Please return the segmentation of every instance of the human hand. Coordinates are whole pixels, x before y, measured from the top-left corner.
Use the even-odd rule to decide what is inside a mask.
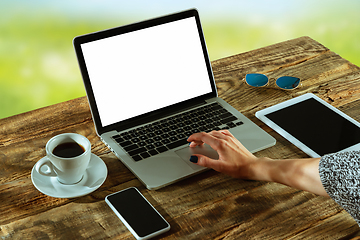
[[[214,169],[215,170],[237,178],[249,179],[251,178],[250,165],[257,161],[257,157],[256,157],[250,152],[227,130],[222,130],[218,131],[213,131],[209,133],[202,132],[193,134],[188,138],[188,142],[191,142],[189,147],[195,147],[201,145],[205,143],[211,146],[219,155],[219,159],[212,159],[203,155],[195,154],[191,157],[190,161],[198,165]]]
[[[282,184],[311,192],[319,195],[328,196],[323,186],[320,178],[318,169],[320,158],[274,160],[266,157],[258,158],[250,152],[227,130],[213,131],[209,133],[195,133],[188,138],[188,142],[191,142],[190,147],[194,147],[206,143],[216,150],[219,156],[218,160],[207,157],[199,154],[195,154],[191,157],[190,161],[198,165],[211,168],[215,170],[237,178],[265,181],[277,182]]]

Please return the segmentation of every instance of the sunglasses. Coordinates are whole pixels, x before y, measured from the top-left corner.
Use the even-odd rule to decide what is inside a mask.
[[[245,78],[244,78],[247,84],[253,87],[263,87],[269,84],[269,79],[266,75],[262,74],[254,73],[250,73],[252,74],[246,74]],[[292,90],[296,88],[300,85],[300,79],[295,77],[285,76],[283,76],[276,79],[276,83],[277,87],[278,87],[285,90]]]

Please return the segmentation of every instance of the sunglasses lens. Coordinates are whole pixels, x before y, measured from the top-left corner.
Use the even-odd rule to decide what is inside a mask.
[[[300,84],[300,79],[295,77],[284,76],[279,78],[276,81],[276,85],[280,88],[289,90],[294,89]]]
[[[248,85],[255,87],[260,87],[265,86],[268,82],[268,77],[262,74],[253,73],[251,74],[246,74],[246,76],[245,78]]]

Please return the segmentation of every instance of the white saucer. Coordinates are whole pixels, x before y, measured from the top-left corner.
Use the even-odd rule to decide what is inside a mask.
[[[91,153],[91,158],[87,169],[81,181],[75,184],[71,185],[66,185],[62,184],[58,181],[56,177],[50,177],[44,176],[38,173],[35,169],[36,163],[32,169],[31,176],[32,182],[37,189],[41,192],[49,196],[59,198],[73,198],[83,196],[92,192],[99,188],[104,182],[107,176],[107,168],[105,164],[102,159],[95,155]]]

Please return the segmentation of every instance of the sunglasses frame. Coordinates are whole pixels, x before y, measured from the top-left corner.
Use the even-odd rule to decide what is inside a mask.
[[[270,78],[264,74],[258,73],[248,73],[250,74],[246,74],[244,78],[241,80],[244,80],[247,85],[253,87],[257,88],[260,87],[267,87],[269,84],[271,80],[275,80],[275,83],[276,87],[282,90],[293,91],[291,90],[297,89],[300,85],[301,87],[301,79],[296,77],[286,76],[282,76],[275,79],[276,78]],[[252,74],[256,74],[264,76],[267,78],[267,83],[265,85],[259,86],[255,86],[251,85],[247,82],[246,77],[247,75],[251,75]],[[290,89],[286,88],[284,88],[280,87],[277,83],[278,79],[282,78],[283,77],[289,77],[298,79],[299,83],[296,87]]]

